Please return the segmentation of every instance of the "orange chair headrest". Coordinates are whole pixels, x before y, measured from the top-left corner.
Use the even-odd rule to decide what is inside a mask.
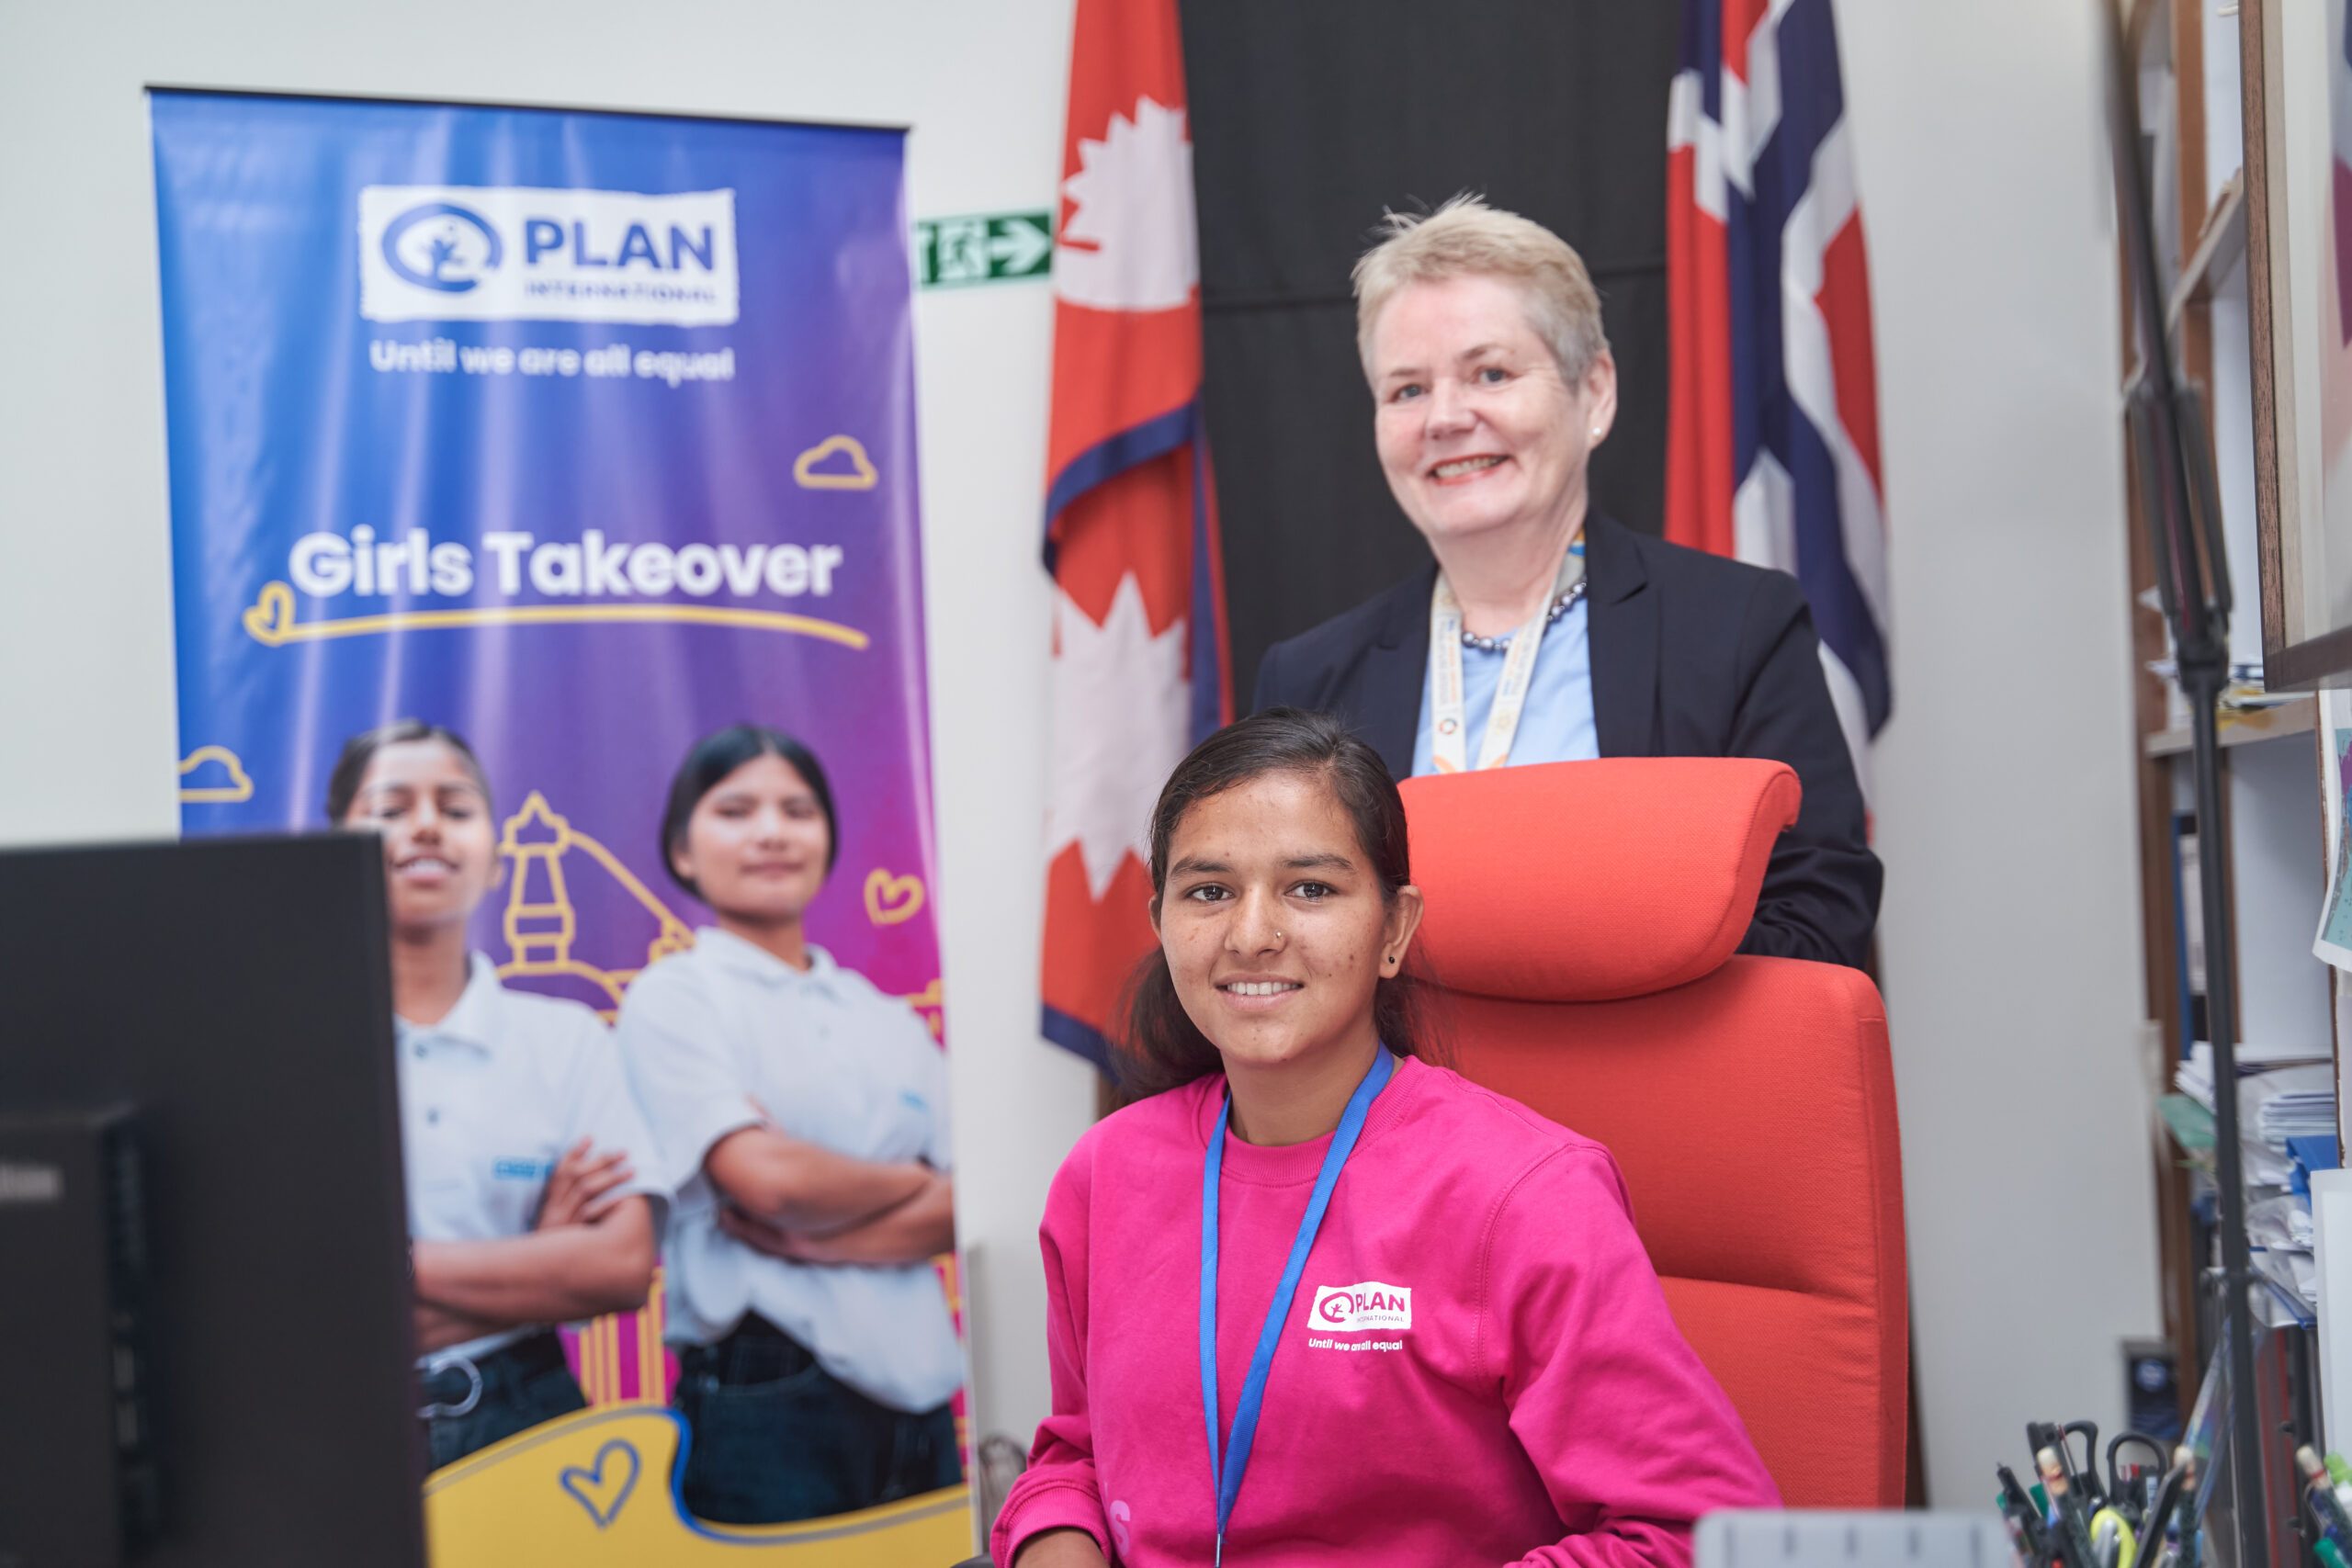
[[[1756,759],[1625,759],[1536,765],[1415,778],[1404,784],[1413,868],[1428,908],[1408,967],[1455,992],[1541,1002],[1601,1001],[1647,994],[1699,979],[1729,959],[1747,931],[1774,840],[1796,818],[1801,786],[1787,764]]]

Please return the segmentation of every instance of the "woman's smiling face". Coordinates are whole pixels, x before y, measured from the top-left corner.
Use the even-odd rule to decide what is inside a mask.
[[[799,919],[822,886],[828,868],[830,840],[824,809],[803,775],[782,757],[763,753],[738,766],[703,795],[687,820],[683,839],[670,850],[677,872],[696,886],[705,903],[720,915],[764,926]]]
[[[1583,500],[1590,449],[1608,433],[1615,410],[1615,367],[1605,352],[1577,382],[1566,381],[1552,351],[1532,324],[1521,287],[1495,276],[1464,276],[1408,285],[1383,308],[1372,337],[1370,361],[1378,456],[1393,493],[1412,524],[1435,545],[1493,529],[1557,518]]]
[[[1387,899],[1343,807],[1322,774],[1283,772],[1261,775],[1192,805],[1171,835],[1165,884],[1155,910],[1155,922],[1179,998],[1194,1024],[1230,1065],[1275,1066],[1372,1042],[1375,985],[1400,964],[1419,914],[1417,893]]]
[[[391,922],[396,930],[414,931],[466,919],[489,888],[497,870],[496,839],[487,793],[473,765],[455,748],[436,738],[383,745],[369,761],[344,821],[350,826],[373,826],[382,835]]]

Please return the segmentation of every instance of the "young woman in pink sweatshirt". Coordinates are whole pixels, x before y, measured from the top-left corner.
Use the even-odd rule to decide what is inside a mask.
[[[1053,1407],[992,1532],[1000,1568],[1196,1565],[1683,1564],[1695,1518],[1714,1508],[1777,1506],[1777,1493],[1728,1401],[1677,1331],[1631,1221],[1622,1180],[1606,1149],[1430,1062],[1402,965],[1421,914],[1398,793],[1378,757],[1333,719],[1281,709],[1231,725],[1196,748],[1167,783],[1151,820],[1152,913],[1161,949],[1136,982],[1125,1048],[1132,1086],[1151,1092],[1082,1136],[1053,1183],[1043,1228]]]

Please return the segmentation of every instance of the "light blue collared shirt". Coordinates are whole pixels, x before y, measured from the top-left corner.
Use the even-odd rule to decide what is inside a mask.
[[[411,1235],[420,1241],[500,1239],[527,1235],[534,1229],[548,1176],[565,1150],[585,1136],[594,1156],[626,1152],[634,1176],[616,1192],[651,1199],[657,1236],[668,1199],[657,1145],[627,1084],[617,1047],[598,1015],[576,1001],[505,988],[488,957],[478,953],[470,958],[468,984],[451,1011],[435,1025],[394,1019]],[[533,1331],[519,1325],[424,1358],[426,1365],[454,1355],[481,1356]]]
[[[1600,756],[1592,695],[1588,599],[1582,597],[1544,632],[1521,720],[1506,765],[1596,759]],[[1509,651],[1462,648],[1466,755],[1474,767],[1480,754],[1494,697]],[[1425,670],[1411,773],[1416,776],[1433,773],[1433,688],[1435,649]]]
[[[924,1412],[947,1401],[963,1382],[962,1356],[939,1277],[930,1264],[834,1266],[791,1262],[752,1250],[718,1229],[720,1198],[703,1167],[707,1151],[732,1131],[770,1122],[784,1134],[877,1163],[922,1160],[943,1173],[952,1168],[944,1055],[914,1010],[812,945],[806,972],[724,931],[702,929],[692,949],[662,959],[631,982],[616,1026],[624,1065],[644,1107],[678,1198],[665,1244],[667,1335],[674,1343],[716,1344],[753,1310],[805,1345],[831,1374],[877,1402],[901,1411]]]

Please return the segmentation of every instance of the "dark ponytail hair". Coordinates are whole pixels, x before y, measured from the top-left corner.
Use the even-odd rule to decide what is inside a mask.
[[[1269,774],[1288,773],[1320,778],[1351,820],[1359,847],[1376,876],[1385,906],[1411,881],[1408,827],[1399,792],[1380,756],[1334,716],[1280,706],[1228,725],[1202,742],[1174,770],[1159,795],[1150,821],[1149,848],[1155,916],[1165,889],[1173,836],[1190,809],[1204,800]],[[1118,1088],[1130,1099],[1156,1093],[1222,1070],[1222,1058],[1181,1004],[1163,949],[1156,947],[1138,965],[1124,998],[1125,1034],[1115,1042]],[[1399,1055],[1432,1058],[1442,1050],[1430,1024],[1423,980],[1401,975],[1376,981],[1374,1019],[1381,1041]]]
[[[392,745],[425,741],[443,742],[459,756],[481,790],[487,807],[492,794],[483,766],[468,742],[454,730],[413,718],[403,718],[356,735],[346,741],[330,774],[325,803],[330,824],[342,825],[355,802],[370,763],[380,750]]]
[[[700,887],[675,870],[675,851],[684,843],[691,818],[703,797],[738,768],[762,756],[775,756],[790,765],[808,786],[824,817],[828,836],[826,872],[830,876],[839,854],[840,836],[834,802],[828,777],[815,755],[799,740],[775,728],[741,722],[706,736],[692,747],[673,778],[661,829],[661,863],[679,886],[699,898]]]

